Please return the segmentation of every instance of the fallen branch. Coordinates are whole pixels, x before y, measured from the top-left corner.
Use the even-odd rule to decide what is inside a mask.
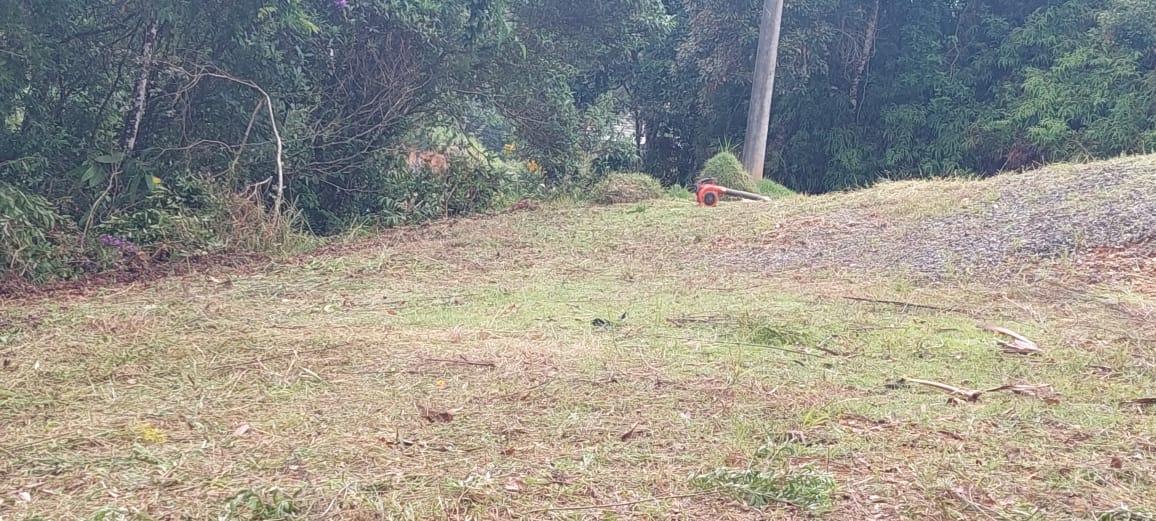
[[[717,490],[690,494],[664,496],[652,497],[633,501],[574,507],[557,507],[545,508],[526,512],[517,517],[540,513],[570,511],[595,510],[601,510],[650,502],[674,499],[680,499],[707,496],[717,494]]]
[[[635,422],[628,430],[619,436],[620,441],[627,441],[631,439],[642,432],[639,430],[640,422]]]
[[[984,394],[996,392],[1009,391],[1015,394],[1039,398],[1050,404],[1059,403],[1058,395],[1051,385],[1011,384],[983,391],[981,392]]]
[[[1049,403],[1058,403],[1058,396],[1053,387],[1045,384],[1009,384],[985,390],[975,390],[956,387],[938,382],[907,378],[901,378],[898,383],[913,383],[931,387],[956,397],[962,398],[970,402],[977,402],[982,395],[999,392],[1008,391],[1018,395],[1034,397],[1039,398]]]
[[[923,304],[919,304],[901,301],[873,299],[860,297],[846,296],[842,296],[844,299],[853,301],[862,302],[891,305],[903,307],[917,308],[947,312],[957,312],[960,310],[936,306]]]
[[[672,317],[665,318],[668,323],[676,327],[684,327],[691,324],[710,324],[712,325],[734,323],[734,318],[721,315],[686,315],[688,316]]]
[[[1156,405],[1156,397],[1148,397],[1122,402],[1125,404],[1138,405],[1143,406],[1152,405]]]
[[[900,382],[909,382],[930,387],[944,392],[950,395],[960,397],[970,402],[976,402],[983,393],[982,391],[960,388],[937,382],[907,378],[903,378]]]
[[[1026,355],[1043,353],[1043,350],[1033,341],[1016,332],[1006,328],[989,324],[980,325],[983,330],[1007,336],[1011,338],[1011,342],[1003,340],[997,340],[997,343],[1005,353],[1014,354],[1024,354]]]
[[[459,365],[477,366],[478,367],[495,368],[496,366],[495,362],[483,361],[471,361],[461,357],[458,359],[425,358],[424,360],[428,362],[435,362]]]

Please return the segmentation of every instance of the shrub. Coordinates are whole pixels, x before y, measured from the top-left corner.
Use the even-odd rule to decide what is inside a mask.
[[[600,176],[612,173],[637,169],[641,163],[636,146],[632,141],[618,139],[609,141],[602,146],[591,158],[591,169],[594,174]]]
[[[503,194],[514,185],[515,174],[506,164],[479,151],[454,149],[450,148],[443,153],[432,153],[427,156],[431,160],[414,162],[395,162],[385,167],[385,175],[377,179],[377,197],[365,208],[366,216],[386,226],[418,223],[440,218],[464,215],[485,211],[496,205]]]
[[[686,187],[681,185],[673,185],[666,188],[665,189],[666,196],[671,199],[687,201],[695,201],[696,198],[694,193]]]
[[[272,210],[263,203],[257,192],[242,194],[222,191],[213,196],[216,201],[213,223],[213,233],[223,251],[233,253],[292,253],[304,251],[318,243],[314,236],[299,231],[303,220],[300,212],[290,206],[281,218],[275,218]]]
[[[51,203],[43,197],[25,192],[9,184],[0,183],[0,276],[21,278],[36,282],[67,277],[75,270],[70,261],[77,259],[75,242],[71,241],[69,229],[71,222],[58,214]]]
[[[598,204],[618,204],[639,202],[663,197],[665,192],[658,180],[653,177],[643,173],[612,173],[592,188],[591,199]]]
[[[733,153],[724,151],[717,154],[707,161],[699,177],[700,179],[709,178],[715,179],[719,185],[726,187],[744,191],[753,192],[757,189],[754,182],[744,169],[740,161]]]
[[[104,247],[112,247],[126,253],[137,254],[136,247],[143,247],[155,254],[172,255],[179,257],[202,255],[222,247],[214,229],[219,217],[216,202],[204,187],[194,181],[169,187],[158,185],[133,209],[112,215],[97,227]]]

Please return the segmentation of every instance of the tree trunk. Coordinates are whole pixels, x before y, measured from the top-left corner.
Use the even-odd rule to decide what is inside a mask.
[[[877,29],[881,5],[881,0],[876,0],[872,17],[869,19],[866,27],[864,41],[861,54],[859,57],[850,90],[850,97],[853,108],[858,108],[859,103],[860,89],[865,77],[866,71],[874,51],[874,46],[877,35]]]
[[[635,110],[633,114],[634,124],[634,142],[637,156],[641,159],[643,156],[644,128],[644,123],[640,111]]]
[[[121,159],[113,165],[109,174],[107,186],[94,200],[88,212],[80,239],[83,244],[103,203],[119,193],[119,178],[125,162],[134,152],[138,141],[140,129],[147,107],[149,81],[151,77],[155,51],[159,30],[159,22],[155,19],[150,22],[145,34],[143,46],[140,57],[140,67],[131,102],[130,110],[125,115],[120,141]]]
[[[747,129],[743,152],[743,167],[756,181],[763,179],[766,150],[770,120],[782,16],[784,0],[765,0],[761,17],[759,45],[747,123]]]
[[[121,138],[121,148],[126,158],[132,155],[135,150],[138,141],[140,127],[147,109],[149,81],[151,77],[155,50],[158,37],[159,25],[157,19],[150,22],[146,33],[143,47],[140,58],[140,70],[134,90],[131,110],[127,116]]]

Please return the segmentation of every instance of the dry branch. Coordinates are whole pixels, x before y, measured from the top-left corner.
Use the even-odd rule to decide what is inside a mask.
[[[1011,338],[1011,341],[997,340],[997,343],[1005,353],[1014,354],[1040,354],[1044,351],[1033,341],[1016,332],[1006,328],[989,324],[984,324],[980,327],[986,331],[1003,335]]]
[[[985,390],[976,390],[957,387],[935,381],[906,378],[901,378],[900,383],[910,382],[934,388],[956,397],[962,398],[970,402],[977,402],[982,395],[998,392],[1008,391],[1020,395],[1039,398],[1049,403],[1058,403],[1058,395],[1051,385],[1041,384],[1009,384]]]
[[[173,69],[190,77],[190,81],[184,90],[190,89],[205,77],[221,79],[242,85],[254,90],[262,97],[274,136],[276,147],[276,172],[277,184],[275,188],[274,213],[274,218],[281,221],[283,214],[285,180],[284,169],[284,142],[278,126],[272,98],[269,93],[255,82],[237,77],[223,71],[203,65],[197,67],[195,71],[190,71],[174,64],[169,64]]]
[[[881,299],[874,299],[861,297],[847,296],[843,296],[844,299],[853,301],[871,303],[892,305],[894,306],[914,308],[924,309],[947,312],[956,312],[959,310],[931,305],[913,303],[901,301]]]
[[[464,365],[489,368],[495,368],[496,366],[495,362],[485,361],[471,361],[463,357],[456,359],[424,358],[424,360],[428,362],[434,362],[459,365]]]
[[[1010,384],[982,391],[983,394],[1006,391],[1019,395],[1038,398],[1048,403],[1053,404],[1059,402],[1058,394],[1051,385],[1041,384]]]
[[[960,388],[933,381],[906,378],[902,378],[901,382],[908,382],[926,386],[939,390],[951,395],[962,398],[970,402],[978,401],[979,397],[984,393],[982,391]]]

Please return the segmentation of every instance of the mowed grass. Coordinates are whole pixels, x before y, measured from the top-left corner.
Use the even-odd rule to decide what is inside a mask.
[[[777,272],[711,265],[712,254],[768,232],[777,220],[838,205],[837,197],[791,199],[768,206],[733,204],[709,211],[678,200],[600,208],[552,208],[394,231],[374,240],[246,272],[206,273],[88,294],[13,301],[0,306],[0,519],[1150,519],[1156,511],[1156,410],[1130,401],[1156,395],[1155,298],[1120,285],[977,283],[961,279],[932,283],[877,273],[817,271]],[[1000,391],[968,403],[904,378],[982,390],[1015,383],[1052,386],[1048,399]],[[1008,327],[1035,340],[1046,352],[1032,356],[1003,354],[982,322]]]

